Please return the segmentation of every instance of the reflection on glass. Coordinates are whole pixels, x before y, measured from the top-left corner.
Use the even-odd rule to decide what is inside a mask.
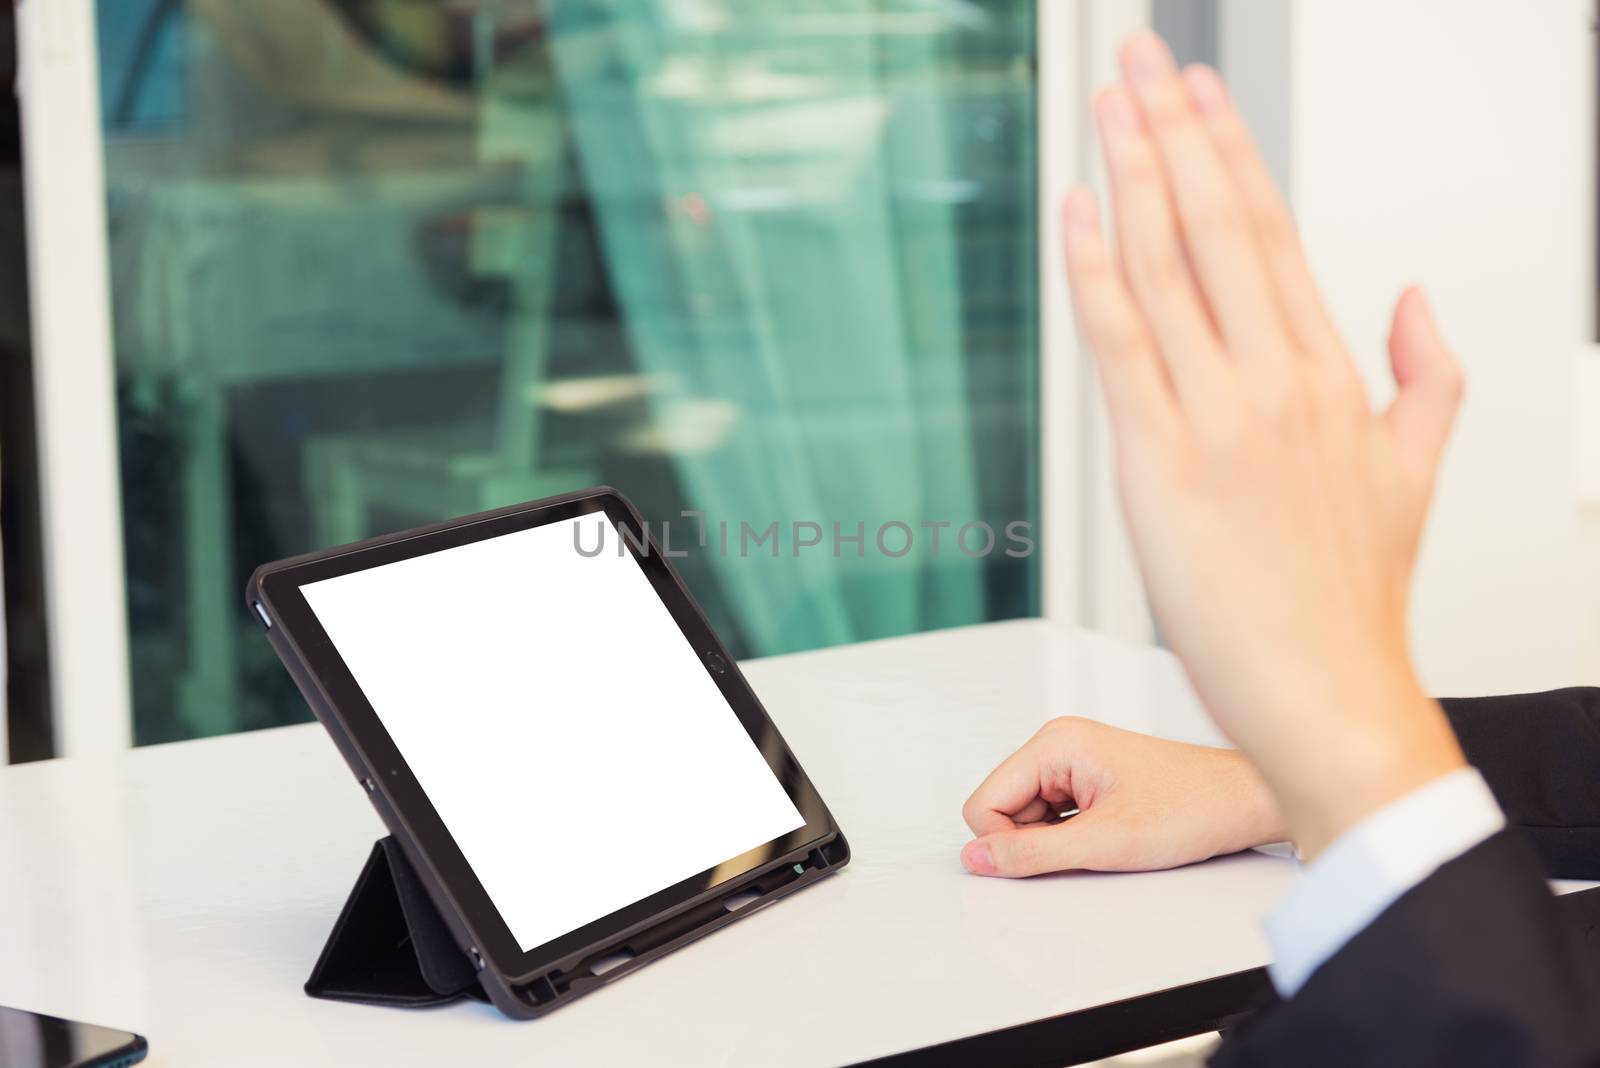
[[[1024,522],[1037,540],[1033,16],[1030,4],[845,1],[818,12],[759,0],[100,0],[99,14],[136,737],[142,743],[303,719],[303,706],[237,602],[246,574],[263,560],[604,481],[622,488],[652,520],[670,519],[679,568],[737,654],[768,654],[1035,612],[1038,563],[1003,531]],[[998,539],[986,553],[981,531],[956,544],[966,523],[987,523]],[[796,550],[795,524],[817,524],[821,541]],[[779,544],[740,539],[778,524]]]

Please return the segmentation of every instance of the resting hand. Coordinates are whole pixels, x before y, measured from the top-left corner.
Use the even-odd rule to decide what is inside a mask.
[[[961,851],[962,864],[975,874],[1017,877],[1070,869],[1121,871],[1166,869],[1287,837],[1264,783],[1246,759],[1236,751],[1168,741],[1077,718],[1052,720],[987,778],[965,805],[963,815],[976,838]],[[1061,822],[1053,821],[1061,812],[1076,808],[1079,814]]]
[[[1355,367],[1322,305],[1292,223],[1243,124],[1214,72],[1196,67],[1180,76],[1160,39],[1144,33],[1122,51],[1123,84],[1102,91],[1094,106],[1111,183],[1120,264],[1113,260],[1089,193],[1076,190],[1064,204],[1067,259],[1076,313],[1095,357],[1111,418],[1119,488],[1132,539],[1160,630],[1180,657],[1210,714],[1261,770],[1301,848],[1310,856],[1375,808],[1463,764],[1461,754],[1437,705],[1427,699],[1412,669],[1406,632],[1408,585],[1436,470],[1458,402],[1461,377],[1419,294],[1407,291],[1396,308],[1389,349],[1399,395],[1387,412],[1373,413]]]

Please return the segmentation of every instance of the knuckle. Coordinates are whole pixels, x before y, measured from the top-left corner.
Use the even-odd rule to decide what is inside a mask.
[[[1317,413],[1308,390],[1293,380],[1276,384],[1268,390],[1266,412],[1273,426],[1280,432],[1293,433],[1313,425]]]
[[[1284,210],[1274,210],[1266,213],[1259,227],[1262,242],[1272,257],[1278,260],[1293,260],[1302,256],[1302,247],[1299,233]]]
[[[1070,265],[1074,307],[1084,333],[1094,349],[1108,355],[1126,351],[1139,343],[1140,335],[1138,324],[1127,314],[1115,291],[1117,279],[1109,265],[1101,261],[1077,266]]]
[[[1130,355],[1142,346],[1143,334],[1138,324],[1125,315],[1108,314],[1091,315],[1085,326],[1085,332],[1094,350],[1103,356],[1116,358]]]
[[[1185,213],[1189,227],[1196,232],[1214,235],[1239,234],[1245,231],[1243,214],[1238,204],[1226,190],[1220,187],[1209,187],[1199,192],[1186,207]]]
[[[1197,121],[1184,93],[1180,90],[1174,89],[1154,92],[1141,102],[1148,123],[1152,130],[1162,135],[1187,134],[1191,131],[1201,134]]]
[[[1329,399],[1337,410],[1351,412],[1364,418],[1371,412],[1365,384],[1352,362],[1341,353],[1330,353],[1315,361],[1314,366],[1319,369],[1317,385]]]
[[[1246,126],[1234,115],[1229,115],[1218,121],[1213,121],[1209,126],[1210,133],[1218,147],[1219,153],[1231,164],[1240,165],[1249,163],[1254,151],[1253,142]]]
[[[1247,437],[1245,444],[1255,446],[1253,427],[1278,439],[1296,434],[1315,425],[1319,416],[1317,399],[1319,395],[1325,398],[1331,396],[1325,376],[1303,373],[1297,367],[1281,368],[1276,373],[1259,375],[1252,381],[1252,418],[1242,420],[1242,431]]]
[[[1108,279],[1110,271],[1101,250],[1088,247],[1086,242],[1069,242],[1064,252],[1065,262],[1070,276],[1077,285],[1101,285]]]
[[[1168,294],[1180,291],[1189,285],[1188,266],[1175,244],[1168,242],[1154,243],[1138,243],[1128,249],[1126,256],[1128,273],[1135,290],[1151,294]]]
[[[1060,738],[1078,733],[1086,721],[1081,717],[1068,715],[1057,717],[1045,723],[1044,732],[1056,738]]]
[[[1158,191],[1163,182],[1162,172],[1153,152],[1142,146],[1131,146],[1116,154],[1110,161],[1115,186],[1147,193]]]
[[[1231,493],[1230,479],[1247,476],[1259,469],[1286,444],[1277,422],[1256,411],[1228,420],[1211,434],[1207,450],[1208,466],[1196,480],[1197,491],[1206,495]]]

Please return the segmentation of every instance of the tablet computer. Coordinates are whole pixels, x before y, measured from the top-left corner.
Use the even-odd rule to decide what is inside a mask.
[[[617,490],[601,487],[264,565],[250,579],[247,604],[416,872],[493,1003],[513,1017],[541,1014],[837,869],[848,860],[848,848],[826,806],[638,514]]]

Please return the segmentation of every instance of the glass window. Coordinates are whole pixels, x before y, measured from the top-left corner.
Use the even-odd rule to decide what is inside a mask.
[[[104,0],[98,4],[135,733],[141,744],[304,719],[304,704],[239,605],[244,579],[259,562],[380,532],[605,482],[619,487],[668,532],[687,581],[738,655],[763,655],[1037,612],[1038,574],[1034,11],[1030,3],[851,0],[803,10],[777,0]]]

